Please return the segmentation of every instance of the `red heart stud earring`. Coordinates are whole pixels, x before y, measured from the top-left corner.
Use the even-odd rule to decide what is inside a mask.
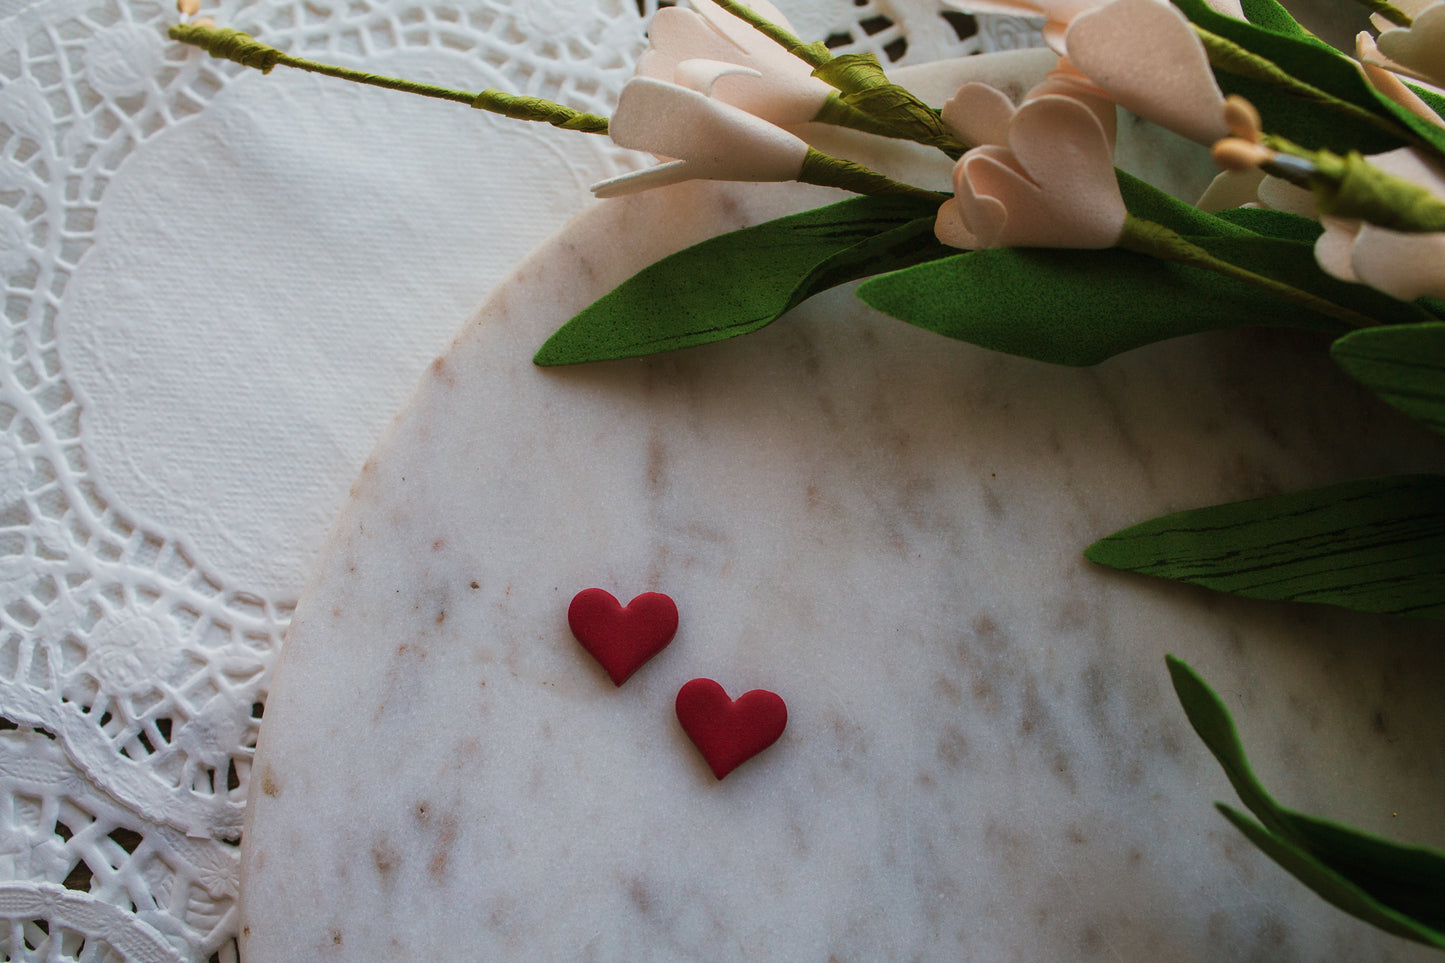
[[[619,687],[641,666],[668,645],[677,630],[679,618],[676,606],[671,598],[662,593],[645,593],[636,597],[624,608],[611,593],[599,588],[589,588],[577,594],[569,606],[568,623],[579,643],[599,662],[615,684]]]
[[[721,685],[711,679],[697,678],[683,685],[676,698],[676,714],[683,729],[702,755],[719,781],[738,766],[771,745],[781,736],[787,722],[787,710],[783,699],[772,691],[757,689],[745,693],[736,700],[731,700]]]

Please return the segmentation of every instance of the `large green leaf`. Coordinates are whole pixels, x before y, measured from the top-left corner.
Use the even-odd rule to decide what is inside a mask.
[[[533,359],[537,365],[560,365],[639,356],[722,340],[757,330],[813,294],[851,280],[944,256],[951,250],[938,243],[932,230],[939,202],[911,197],[859,197],[712,238],[650,265],[578,314],[550,337]]]
[[[1244,805],[1259,819],[1258,823],[1228,806],[1219,805],[1221,812],[1273,860],[1332,904],[1391,933],[1445,950],[1445,854],[1425,847],[1402,845],[1343,825],[1282,807],[1272,798],[1252,772],[1234,724],[1223,702],[1186,663],[1170,655],[1167,662],[1173,685],[1189,721],[1224,770]]]
[[[1312,148],[1325,148],[1341,153],[1354,149],[1369,155],[1408,144],[1410,134],[1445,154],[1445,129],[1417,117],[1374,90],[1363,77],[1354,62],[1296,27],[1290,29],[1275,0],[1249,0],[1244,9],[1251,22],[1216,13],[1202,0],[1172,0],[1193,23],[1268,60],[1292,76],[1390,123],[1403,133],[1396,134],[1366,121],[1300,98],[1260,80],[1216,70],[1224,93],[1237,93],[1249,99],[1261,111],[1265,129]]]
[[[1445,475],[1400,475],[1343,483],[1322,488],[1180,512],[1131,527],[1093,543],[1085,552],[1089,560],[1118,569],[1182,581],[1251,598],[1331,604],[1363,611],[1445,619]]]
[[[870,306],[910,324],[991,349],[1058,364],[1089,365],[1145,344],[1198,332],[1248,326],[1286,326],[1340,334],[1367,320],[1397,324],[1432,320],[1422,309],[1362,285],[1341,282],[1320,270],[1309,241],[1266,236],[1208,214],[1208,226],[1226,236],[1192,236],[1185,239],[1218,258],[1315,295],[1357,314],[1353,321],[1322,312],[1209,270],[1165,262],[1123,250],[990,249],[939,259],[865,282],[857,293]],[[1255,219],[1259,225],[1305,237],[1296,217],[1274,214]]]
[[[1338,340],[1331,347],[1331,355],[1344,370],[1379,394],[1385,401],[1438,432],[1445,433],[1445,323],[1432,322],[1421,324],[1383,327],[1357,331]]]

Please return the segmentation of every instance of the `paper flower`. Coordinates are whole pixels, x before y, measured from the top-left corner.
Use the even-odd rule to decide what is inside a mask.
[[[1065,33],[1075,18],[1104,4],[1108,0],[943,0],[946,5],[965,12],[1029,18],[1044,18],[1042,33],[1047,45],[1061,54],[1067,52]],[[1240,19],[1245,19],[1239,0],[1206,0],[1209,6],[1217,12]]]
[[[1395,70],[1398,66],[1381,54],[1369,32],[1361,31],[1356,38],[1356,57],[1367,80],[1377,91],[1421,118],[1439,126],[1445,123],[1428,105],[1397,76]]]
[[[1407,301],[1423,296],[1445,296],[1445,233],[1410,233],[1393,231],[1355,220],[1325,216],[1320,219],[1325,230],[1315,245],[1316,260],[1324,271],[1343,280],[1367,284],[1392,296]],[[1445,199],[1445,169],[1423,158],[1411,148],[1402,148],[1368,158],[1370,162],[1388,173],[1425,188],[1438,198]]]
[[[1071,97],[1045,95],[1025,103],[1009,119],[1005,146],[990,144],[971,149],[961,157],[954,170],[955,197],[941,206],[934,230],[941,242],[959,248],[1037,247],[1108,248],[1119,240],[1127,214],[1114,173],[1111,145],[1098,118],[1088,107]]]
[[[649,47],[639,62],[636,76],[671,82],[703,92],[711,91],[710,96],[780,125],[792,125],[811,121],[834,88],[812,76],[809,66],[763,34],[709,0],[693,0],[693,9],[666,6],[655,14],[649,27]],[[792,29],[781,13],[765,0],[751,0],[749,7],[783,29]]]
[[[1116,0],[1076,17],[1066,30],[1065,41],[1069,59],[1088,79],[1122,107],[1201,144],[1211,144],[1228,133],[1222,116],[1224,97],[1214,77],[1206,53],[1188,20],[1175,8],[1150,0]]]
[[[998,88],[979,82],[971,82],[961,87],[942,109],[941,118],[950,131],[960,142],[976,146],[989,144],[1006,145],[1008,127],[1016,111],[1013,102]],[[1046,75],[1045,79],[1025,94],[1024,103],[1046,96],[1067,96],[1086,106],[1097,116],[1111,146],[1115,141],[1117,120],[1114,102],[1064,58],[1060,58],[1058,65]]]
[[[1421,79],[1437,84],[1445,83],[1445,0],[1437,0],[1415,16],[1410,27],[1394,27],[1381,33],[1377,42],[1379,52]]]
[[[593,185],[592,192],[600,198],[619,196],[692,179],[743,181],[786,181],[798,178],[809,146],[798,137],[742,109],[709,97],[706,93],[649,78],[635,77],[624,86],[608,132],[619,146],[648,152],[669,161],[641,171],[631,172]]]

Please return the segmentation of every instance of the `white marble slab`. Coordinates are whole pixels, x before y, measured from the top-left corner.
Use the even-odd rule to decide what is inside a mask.
[[[650,360],[541,371],[529,359],[553,328],[641,265],[690,240],[830,199],[819,191],[688,185],[590,209],[494,294],[432,371],[358,480],[299,607],[265,717],[244,838],[243,953],[247,963],[288,960],[1406,960],[1426,955],[1328,907],[1254,851],[1211,807],[1234,796],[1174,700],[1162,656],[1174,651],[1201,670],[1235,711],[1258,772],[1286,803],[1415,842],[1445,844],[1442,660],[1437,627],[1235,599],[1096,569],[1080,557],[1090,540],[1163,511],[1377,473],[1445,466],[1445,448],[1338,376],[1312,337],[1238,332],[1167,342],[1084,371],[1049,367],[956,344],[871,313],[845,289],[822,295],[758,335]],[[790,716],[782,739],[719,783],[673,718],[677,688],[697,675],[782,694]],[[569,635],[566,612],[574,592],[669,593],[682,615],[675,641],[619,689]]]

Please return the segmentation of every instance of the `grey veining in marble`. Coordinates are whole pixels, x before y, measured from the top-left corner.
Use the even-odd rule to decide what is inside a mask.
[[[1259,774],[1285,803],[1418,843],[1445,844],[1441,632],[1431,625],[1239,600],[1093,568],[1080,553],[1093,538],[1164,511],[1390,471],[1441,469],[1445,448],[1336,374],[1312,337],[1236,332],[1165,342],[1084,371],[1049,367],[947,341],[865,310],[846,288],[824,294],[757,335],[650,360],[540,371],[529,358],[554,327],[640,265],[688,241],[828,199],[822,191],[686,185],[591,209],[496,292],[433,369],[358,480],[298,610],[262,732],[245,839],[243,956],[250,963],[289,960],[1407,960],[1426,954],[1331,909],[1261,856],[1211,808],[1233,792],[1177,707],[1162,658],[1173,651],[1200,668],[1234,711]],[[776,745],[717,783],[679,729],[671,706],[679,685],[695,676],[778,691],[789,703],[789,727]],[[565,610],[574,592],[595,584],[623,598],[654,589],[676,599],[682,624],[672,645],[618,689],[569,636]]]

